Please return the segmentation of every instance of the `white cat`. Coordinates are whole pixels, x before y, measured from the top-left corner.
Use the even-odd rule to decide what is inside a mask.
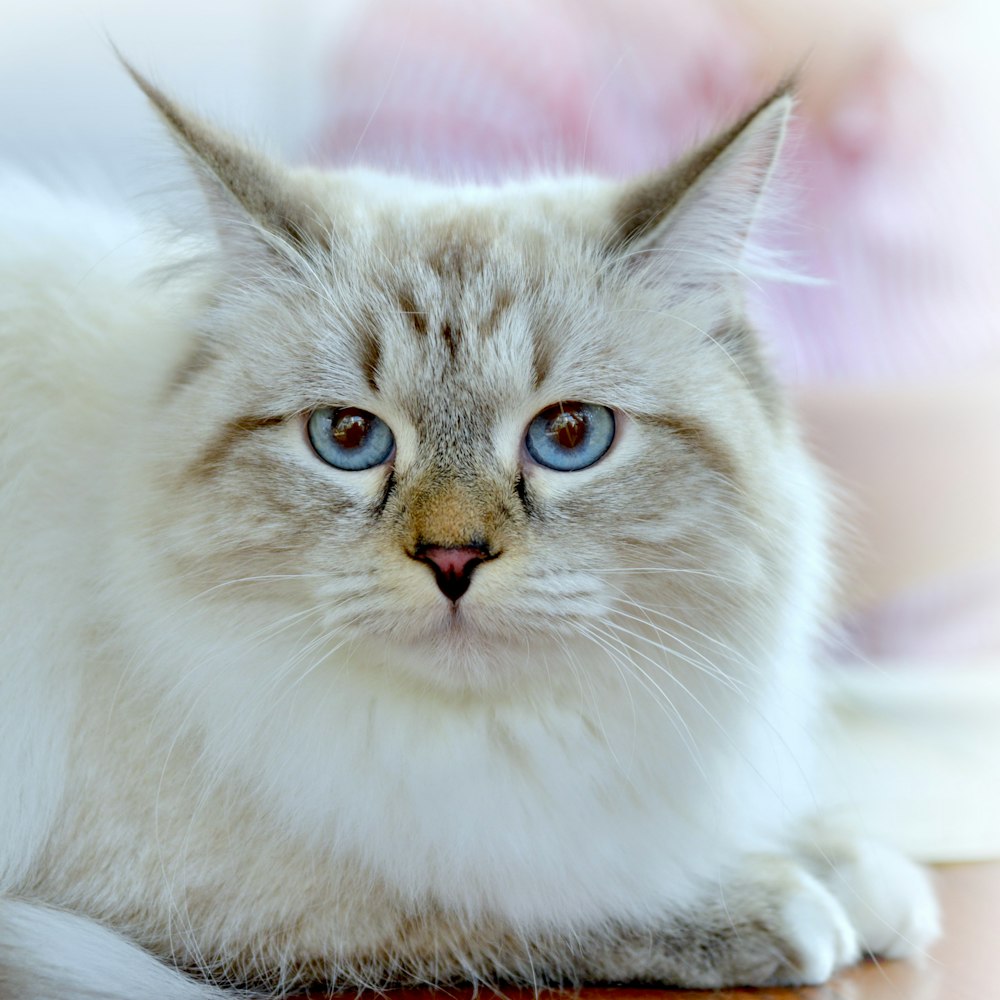
[[[828,590],[823,491],[741,310],[739,275],[746,240],[780,146],[792,101],[781,92],[667,172],[624,185],[585,177],[452,189],[372,173],[287,171],[205,124],[138,79],[188,155],[208,199],[205,230],[169,247],[125,217],[8,178],[0,194],[0,541],[0,996],[5,1000],[184,1000],[217,996],[225,985],[283,993],[313,983],[637,981],[698,986],[820,982],[864,953],[918,954],[936,933],[936,908],[925,874],[887,849],[835,841],[816,824],[812,762],[819,718],[810,658]]]

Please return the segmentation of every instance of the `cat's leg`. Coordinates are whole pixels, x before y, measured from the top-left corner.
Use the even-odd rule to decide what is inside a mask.
[[[196,981],[164,965],[136,946],[87,918],[24,901],[0,898],[0,1000],[188,1000],[222,1000],[228,994]]]
[[[835,971],[861,958],[860,941],[843,906],[824,884],[797,862],[777,856],[748,857],[741,872],[707,894],[698,906],[648,927],[617,926],[605,933],[584,937],[576,961],[576,974],[584,981],[641,982],[695,988],[816,984],[826,981]]]
[[[892,959],[922,954],[939,932],[938,908],[928,873],[895,851],[867,841],[810,836],[797,857],[749,856],[740,870],[703,898],[700,905],[651,927],[618,926],[602,934],[584,935],[570,970],[556,961],[548,966],[560,977],[591,981],[648,982],[696,988],[818,984],[867,953]]]
[[[858,933],[862,948],[866,953],[888,958],[901,958],[921,955],[940,933],[939,909],[928,871],[884,845],[869,840],[834,837],[820,832],[804,840],[801,854],[811,872],[825,884],[841,903]]]

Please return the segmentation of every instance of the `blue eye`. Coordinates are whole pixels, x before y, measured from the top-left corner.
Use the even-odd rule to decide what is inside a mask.
[[[615,418],[612,410],[603,406],[565,400],[548,407],[539,413],[529,424],[525,440],[526,447],[532,458],[541,465],[559,471],[577,471],[593,465],[604,456],[612,444],[615,434]]]
[[[339,469],[350,471],[358,471],[375,467],[385,462],[393,454],[394,440],[391,430],[380,418],[368,412],[355,408],[334,408],[326,407],[314,411],[309,418],[307,426],[309,439],[317,455],[328,464]]]

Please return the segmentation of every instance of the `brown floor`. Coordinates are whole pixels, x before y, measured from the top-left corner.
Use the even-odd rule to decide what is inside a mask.
[[[803,990],[731,990],[714,993],[616,988],[590,988],[581,992],[580,1000],[760,1000],[940,1000],[999,1000],[1000,978],[997,973],[1000,948],[1000,862],[942,867],[937,872],[945,926],[944,936],[923,961],[867,963],[846,972],[827,985]],[[469,1000],[470,990],[453,989],[441,994],[423,990],[402,990],[388,993],[388,1000]],[[530,994],[512,990],[504,992],[512,1000],[529,1000]],[[481,1000],[490,1000],[487,992]]]

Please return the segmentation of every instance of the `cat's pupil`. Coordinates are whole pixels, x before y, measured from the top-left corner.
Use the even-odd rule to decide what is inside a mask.
[[[574,449],[580,445],[586,437],[587,431],[587,420],[583,413],[578,410],[571,411],[561,411],[555,414],[549,421],[548,434],[560,448],[569,450]]]
[[[570,472],[585,469],[596,463],[607,453],[614,439],[616,423],[613,411],[605,406],[575,401],[561,401],[539,412],[529,425],[525,437],[525,447],[529,457],[540,466],[562,472]]]
[[[370,418],[358,410],[346,409],[339,412],[331,428],[331,435],[340,447],[346,449],[353,449],[359,447],[364,441],[370,429]]]
[[[362,409],[351,407],[338,408],[322,407],[309,414],[306,427],[309,440],[316,455],[330,466],[346,471],[359,471],[372,468],[387,461],[393,452],[394,442],[391,430],[379,417]]]

